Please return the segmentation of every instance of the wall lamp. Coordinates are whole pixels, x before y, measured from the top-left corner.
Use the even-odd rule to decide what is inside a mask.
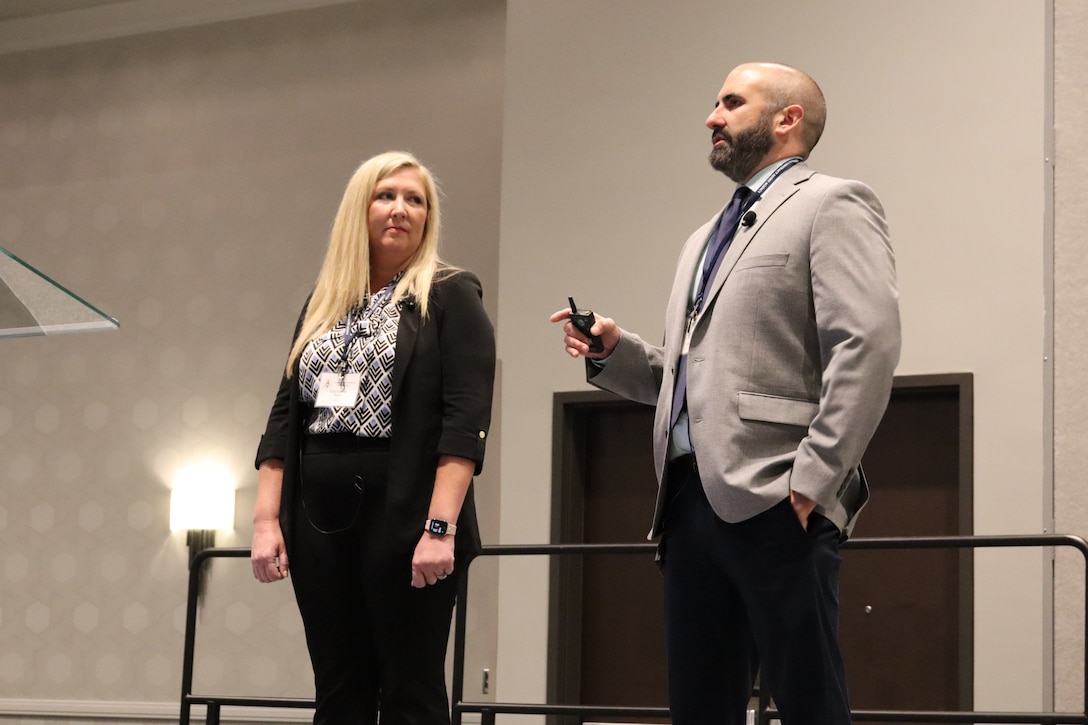
[[[215,530],[230,530],[234,529],[235,503],[235,482],[226,466],[215,462],[202,462],[189,465],[177,471],[173,479],[170,503],[170,527],[172,531],[187,531],[187,541],[190,569],[196,555],[207,548],[215,547]]]

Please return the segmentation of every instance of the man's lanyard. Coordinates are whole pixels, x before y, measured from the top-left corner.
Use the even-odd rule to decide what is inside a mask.
[[[744,203],[737,218],[742,219],[747,212],[762,196],[773,183],[786,171],[793,166],[802,161],[802,157],[791,157],[779,166],[759,187]],[[698,292],[689,310],[689,327],[701,310],[704,300],[706,289],[714,275],[708,273],[701,275]],[[729,245],[721,243],[714,252],[711,262],[708,266],[704,263],[704,267],[711,272],[715,269],[719,258]]]

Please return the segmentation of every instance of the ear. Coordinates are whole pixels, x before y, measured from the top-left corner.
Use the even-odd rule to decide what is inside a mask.
[[[773,130],[775,134],[781,137],[786,137],[796,131],[799,131],[804,114],[803,106],[794,104],[785,107],[776,114],[776,121]]]

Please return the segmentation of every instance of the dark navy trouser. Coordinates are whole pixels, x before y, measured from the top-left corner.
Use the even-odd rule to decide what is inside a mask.
[[[724,522],[711,510],[698,474],[689,460],[671,464],[667,480],[671,499],[666,515],[662,543],[670,708],[674,725],[744,725],[756,673],[762,671],[761,681],[773,697],[784,725],[850,725],[845,673],[838,644],[839,529],[822,515],[811,514],[806,532],[787,499],[751,519],[733,524]]]

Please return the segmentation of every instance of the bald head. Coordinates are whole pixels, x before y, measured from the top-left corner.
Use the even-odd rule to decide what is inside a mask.
[[[730,75],[737,73],[747,77],[763,94],[770,112],[777,112],[790,106],[800,106],[803,110],[799,139],[805,158],[812,151],[822,134],[826,119],[826,103],[821,89],[811,77],[799,69],[783,64],[759,62],[742,64],[733,70]]]

